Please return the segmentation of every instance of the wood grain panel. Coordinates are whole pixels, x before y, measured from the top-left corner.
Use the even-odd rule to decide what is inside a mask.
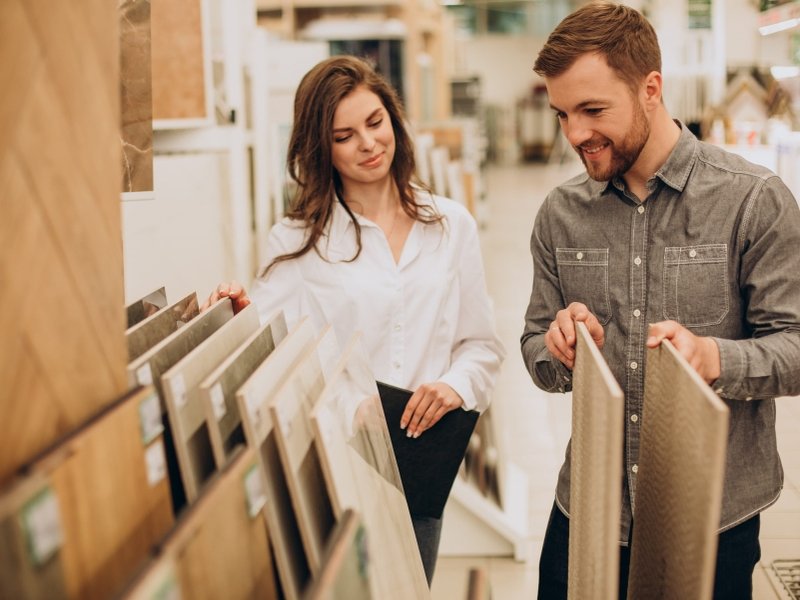
[[[124,391],[126,355],[124,337],[125,319],[122,277],[122,251],[119,197],[120,191],[118,21],[117,6],[97,0],[89,0],[75,6],[36,0],[8,0],[0,4],[0,47],[5,58],[0,67],[0,121],[3,133],[0,143],[0,190],[5,215],[0,224],[0,335],[9,351],[0,362],[0,410],[5,417],[0,422],[0,483],[61,435],[73,430]],[[36,302],[20,302],[21,291]]]
[[[14,519],[17,528],[22,526],[19,517],[35,496],[47,489],[57,502],[60,543],[54,545],[55,562],[60,570],[66,598],[104,599],[118,591],[173,524],[169,488],[167,481],[158,400],[152,386],[133,393],[56,446],[33,464],[31,475],[23,478],[5,493],[0,509],[0,519],[8,533],[8,522]],[[39,595],[45,597],[57,576],[51,572],[45,577],[36,576],[32,585],[22,569],[22,579]],[[36,556],[27,551],[24,558],[16,557],[16,565],[30,562]],[[4,573],[4,578],[17,579],[14,573]]]
[[[205,119],[209,117],[206,105],[205,61],[203,39],[202,0],[172,0],[168,2],[154,2],[151,7],[153,119]]]
[[[623,393],[584,324],[577,321],[577,342],[575,366],[573,376],[571,450],[568,598],[578,600],[612,600],[618,598],[620,508],[621,500],[624,409]]]
[[[647,351],[644,401],[642,415],[641,445],[634,508],[634,521],[628,593],[628,598],[711,598],[713,588],[722,493],[729,414],[728,408],[666,339],[659,347]]]

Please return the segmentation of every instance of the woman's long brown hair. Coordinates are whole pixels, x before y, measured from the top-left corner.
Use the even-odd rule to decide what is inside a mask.
[[[396,147],[391,172],[399,193],[402,209],[413,219],[428,223],[441,221],[442,217],[427,207],[416,202],[413,186],[425,188],[417,179],[413,144],[405,127],[402,105],[394,89],[364,60],[351,56],[336,56],[320,62],[303,77],[296,93],[294,107],[294,122],[289,144],[287,163],[290,177],[298,184],[297,192],[285,216],[304,223],[308,234],[303,244],[298,250],[277,257],[258,274],[263,277],[277,263],[303,256],[312,249],[319,252],[316,245],[332,216],[335,202],[341,202],[354,222],[357,242],[357,252],[348,262],[355,260],[362,253],[361,229],[355,216],[344,201],[341,179],[332,162],[333,125],[334,115],[341,100],[359,86],[364,86],[378,96],[390,117],[395,137]]]

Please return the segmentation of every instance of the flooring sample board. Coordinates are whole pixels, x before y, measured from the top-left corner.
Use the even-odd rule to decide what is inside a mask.
[[[107,598],[118,592],[173,524],[158,397],[151,386],[134,391],[46,453],[32,465],[30,474],[21,478],[0,500],[0,598],[62,597],[86,599]]]
[[[127,329],[125,333],[128,346],[128,357],[129,363],[133,361],[177,330],[199,314],[198,303],[196,293],[192,292],[184,298],[155,312]]]
[[[203,400],[199,392],[199,383],[259,327],[258,310],[252,303],[239,312],[162,375],[162,381],[165,401],[185,494],[189,503],[195,500],[201,487],[216,469]]]
[[[170,485],[172,493],[173,509],[176,515],[186,505],[186,497],[182,482],[174,440],[167,414],[162,383],[162,375],[232,318],[233,314],[232,304],[228,298],[224,298],[165,338],[128,365],[129,384],[154,385],[161,401],[161,409],[165,427],[165,446]]]
[[[124,295],[120,192],[119,3],[88,0],[77,5],[39,0],[1,0],[0,5],[0,131],[0,182],[2,213],[0,220],[0,336],[5,350],[0,361],[0,486],[58,439],[78,428],[126,392],[125,301]]]
[[[729,416],[728,408],[666,339],[660,346],[647,352],[641,443],[635,501],[628,598],[711,598],[716,560],[717,542]]]
[[[371,600],[377,597],[374,592],[369,572],[370,550],[368,543],[368,535],[358,514],[351,509],[347,509],[338,520],[322,557],[322,570],[312,583],[304,596],[306,600]]]
[[[245,443],[242,420],[236,400],[236,393],[242,385],[274,349],[287,336],[287,327],[283,312],[279,311],[268,317],[265,323],[246,340],[200,383],[198,390],[205,408],[206,419],[215,461],[218,468],[222,468],[237,445]]]
[[[120,140],[122,148],[122,193],[153,192],[153,150],[150,19],[151,5],[150,0],[119,0],[120,46],[120,71],[121,123]]]
[[[162,546],[158,556],[149,569],[128,592],[125,598],[167,598],[179,597],[195,600],[248,600],[255,599],[272,600],[278,598],[275,575],[272,566],[268,535],[263,512],[266,499],[262,474],[254,449],[241,447],[228,466],[214,477],[195,503],[188,508]],[[169,592],[180,596],[145,595],[146,590],[154,588],[161,594]],[[167,589],[157,587],[159,580]]]
[[[149,561],[143,568],[128,584],[122,593],[118,596],[119,600],[178,600],[186,596],[182,594],[173,555],[161,553]]]
[[[126,306],[127,322],[127,328],[129,329],[146,318],[151,316],[163,308],[167,307],[167,298],[164,286],[140,298]]]
[[[417,517],[441,518],[446,502],[479,416],[477,411],[454,410],[445,414],[435,426],[416,439],[407,437],[405,430],[400,428],[400,420],[413,391],[378,382],[378,389],[403,487],[410,513]]]
[[[331,327],[327,326],[312,347],[307,349],[276,391],[269,407],[279,453],[312,576],[319,574],[323,551],[334,527],[335,521],[317,449],[313,441],[313,433],[310,422],[310,414],[325,385],[324,371],[320,356],[331,356],[324,349],[336,344],[335,334]]]
[[[266,358],[263,362],[240,388],[236,396],[248,446],[256,449],[263,471],[266,487],[266,516],[276,563],[283,591],[288,600],[299,599],[310,578],[310,568],[304,552],[299,526],[293,507],[286,477],[280,457],[271,416],[268,408],[277,390],[302,356],[313,346],[315,337],[314,329],[308,318],[302,318],[297,324]]]
[[[343,351],[339,362],[328,379],[324,390],[312,413],[312,423],[324,473],[336,517],[340,518],[349,507],[362,515],[370,547],[376,549],[371,555],[372,578],[375,583],[375,597],[383,599],[431,598],[425,576],[375,380],[363,351],[359,336],[355,335]]]
[[[617,600],[619,585],[619,541],[622,471],[624,411],[624,395],[601,353],[592,339],[584,323],[576,322],[577,343],[575,366],[573,372],[571,450],[568,598],[579,600]]]

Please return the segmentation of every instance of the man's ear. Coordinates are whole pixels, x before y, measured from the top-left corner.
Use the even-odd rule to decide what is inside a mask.
[[[643,85],[643,99],[647,108],[654,108],[662,102],[663,81],[661,73],[657,71],[651,71],[645,78]]]

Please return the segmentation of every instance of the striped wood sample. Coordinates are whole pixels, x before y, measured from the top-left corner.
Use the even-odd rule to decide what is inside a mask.
[[[721,505],[729,413],[728,408],[666,339],[658,348],[648,350],[647,357],[638,480],[634,509],[634,520],[628,598],[710,598],[712,593],[716,559],[717,535]]]
[[[0,597],[20,597],[4,593],[3,587],[21,579],[31,593],[22,597],[57,597],[59,588],[47,589],[59,579],[52,570],[51,563],[60,569],[65,597],[85,599],[106,598],[119,591],[150,551],[167,532],[173,523],[167,479],[158,399],[152,387],[138,389],[56,446],[35,462],[30,475],[21,479],[0,501],[0,527],[6,535],[11,531],[13,540],[0,539],[0,548],[16,548],[22,521],[20,517],[30,505],[45,494],[54,499],[56,516],[44,521],[41,530],[29,527],[24,537],[32,539],[34,531],[39,531],[41,548],[48,549],[48,554],[24,551],[25,556],[13,556],[13,571],[4,572],[7,561],[0,562]],[[41,576],[31,562],[50,554],[49,562],[44,562],[45,575]]]
[[[568,597],[577,600],[610,600],[618,597],[620,509],[621,502],[624,408],[623,392],[613,376],[600,351],[592,339],[584,323],[576,322],[577,338],[576,359],[573,374],[571,452]]]
[[[287,335],[287,327],[283,312],[279,310],[268,318],[265,323],[233,352],[198,385],[200,395],[204,404],[213,453],[217,467],[222,468],[237,445],[245,443],[241,416],[236,400],[236,393],[240,387],[275,348]]]
[[[125,334],[128,347],[128,362],[133,361],[198,315],[199,311],[196,293],[192,292],[184,298],[161,309],[155,313],[143,319],[126,330]]]
[[[265,477],[267,502],[265,507],[268,526],[276,563],[283,590],[288,600],[298,600],[310,577],[310,569],[303,548],[298,521],[293,508],[287,480],[280,457],[269,407],[275,392],[298,362],[300,357],[313,345],[315,336],[313,327],[307,318],[302,318],[240,388],[236,397],[243,423],[247,445],[256,449]]]
[[[134,301],[126,306],[127,320],[127,324],[128,330],[134,326],[167,306],[167,301],[165,287],[161,287]]]
[[[3,216],[0,220],[0,336],[6,349],[0,361],[0,484],[58,438],[77,428],[125,392],[125,324],[120,197],[119,15],[116,3],[98,0],[75,3],[54,3],[44,0],[3,0],[0,4],[0,180]]]
[[[370,576],[375,583],[376,597],[384,599],[429,598],[430,594],[424,572],[375,380],[360,344],[360,337],[355,334],[342,353],[340,361],[327,380],[325,389],[312,413],[312,423],[324,473],[336,517],[340,518],[348,507],[362,515],[371,548],[380,549],[371,553]]]
[[[259,327],[259,319],[256,306],[251,304],[235,315],[162,375],[165,402],[187,501],[192,502],[196,499],[200,488],[216,469],[203,404],[198,387],[200,382],[248,337]]]

